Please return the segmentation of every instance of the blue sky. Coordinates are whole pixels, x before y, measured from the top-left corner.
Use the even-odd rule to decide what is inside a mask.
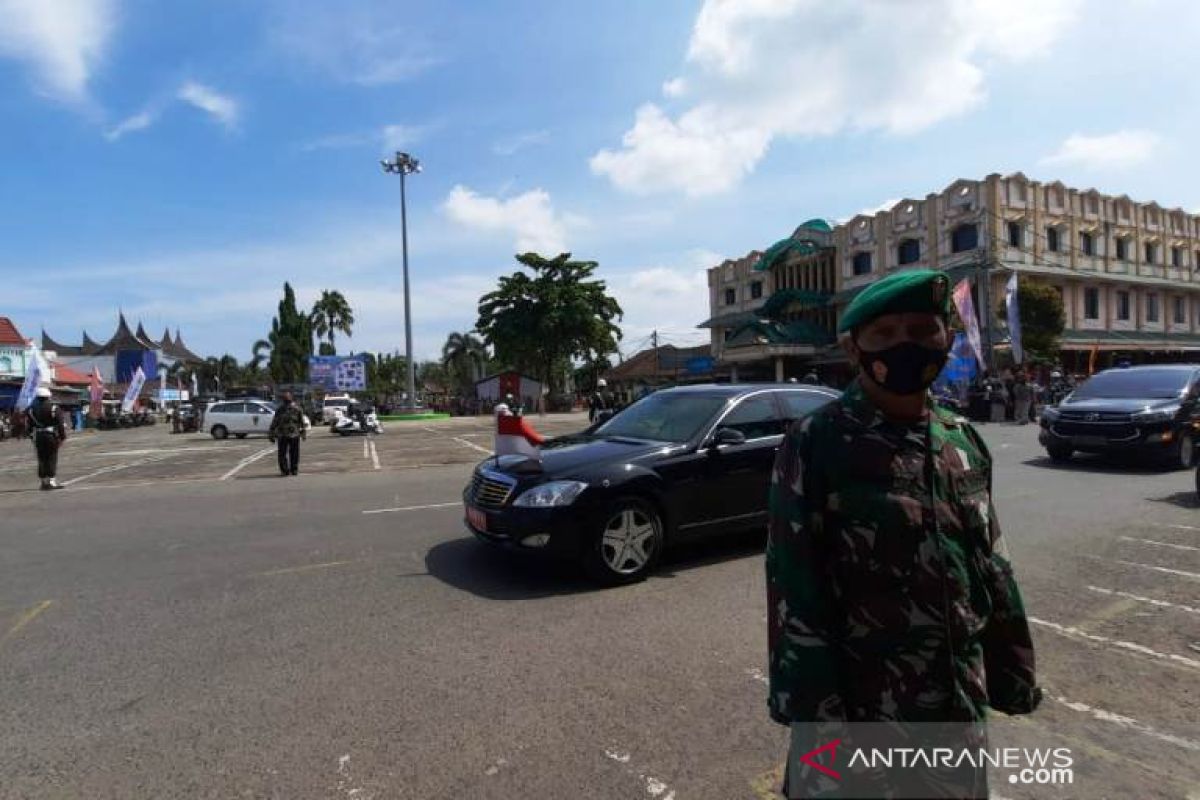
[[[0,310],[31,336],[42,326],[63,342],[110,334],[118,306],[154,333],[179,325],[193,350],[248,358],[251,343],[266,333],[285,279],[307,304],[324,288],[342,289],[359,315],[354,338],[341,349],[390,350],[403,347],[397,178],[382,175],[377,160],[398,147],[414,152],[426,169],[409,183],[415,350],[434,357],[448,332],[472,327],[476,301],[524,248],[593,258],[625,309],[626,349],[657,328],[676,345],[705,341],[694,326],[708,315],[703,268],[771,243],[811,216],[843,218],[903,196],[922,196],[958,178],[1013,171],[1200,211],[1200,168],[1194,155],[1200,6],[1187,0],[863,0],[607,0],[603,2],[311,0],[174,0],[0,0],[0,146],[5,155],[0,191]]]

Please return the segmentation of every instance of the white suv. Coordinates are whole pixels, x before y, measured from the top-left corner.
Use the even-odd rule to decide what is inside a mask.
[[[207,407],[204,417],[204,427],[214,439],[225,439],[231,434],[240,439],[252,434],[268,435],[275,411],[267,401],[248,399],[238,400],[216,402]]]

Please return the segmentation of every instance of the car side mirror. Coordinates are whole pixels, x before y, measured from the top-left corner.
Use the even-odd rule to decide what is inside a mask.
[[[740,445],[746,443],[746,437],[742,432],[732,428],[718,428],[711,444],[712,449],[725,445]]]

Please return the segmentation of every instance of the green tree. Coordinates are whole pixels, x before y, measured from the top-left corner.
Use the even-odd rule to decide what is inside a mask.
[[[218,388],[222,390],[239,383],[243,380],[243,373],[236,358],[227,354],[220,357],[209,357],[201,364],[197,366],[196,371],[198,377],[199,387],[202,392]]]
[[[1055,287],[1041,281],[1024,279],[1018,282],[1018,304],[1022,346],[1028,361],[1055,362],[1059,356],[1061,336],[1065,328],[1065,314],[1061,295]],[[1007,311],[1002,298],[996,310],[1001,319],[1006,319]]]
[[[351,336],[355,318],[351,307],[340,291],[323,290],[319,299],[314,303],[310,316],[312,330],[318,338],[328,338],[328,348],[321,347],[321,355],[336,355],[335,336],[338,331]]]
[[[270,347],[269,372],[275,383],[302,383],[307,377],[307,358],[313,354],[312,325],[309,315],[301,313],[296,306],[295,293],[289,283],[284,283],[284,298],[279,303],[278,314],[272,321],[271,329],[266,342]]]
[[[615,351],[621,334],[615,322],[623,316],[618,302],[608,294],[605,283],[591,278],[598,266],[595,261],[571,261],[569,253],[563,253],[550,260],[535,253],[525,253],[515,258],[527,271],[500,277],[498,289],[481,298],[476,328],[489,346],[494,348],[497,358],[512,367],[533,373],[543,380],[552,395],[559,394],[564,373],[559,365],[571,360],[595,361]]]
[[[489,360],[489,354],[483,342],[471,333],[452,332],[448,337],[442,349],[442,364],[445,368],[450,383],[461,393],[468,394],[472,391],[475,382],[482,376],[482,372]]]

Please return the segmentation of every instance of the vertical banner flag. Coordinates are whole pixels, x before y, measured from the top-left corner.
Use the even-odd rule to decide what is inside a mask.
[[[102,416],[103,386],[103,382],[99,371],[98,366],[94,366],[90,378],[90,414],[93,418],[98,419]]]
[[[128,388],[122,402],[122,411],[127,412],[132,410],[139,396],[145,382],[145,375],[143,369],[139,366],[134,374],[131,378]]]
[[[16,410],[23,410],[29,408],[33,403],[37,389],[43,381],[44,377],[41,366],[41,353],[35,350],[28,364],[24,381],[16,402]]]
[[[953,299],[959,315],[966,329],[967,338],[976,359],[982,369],[986,369],[986,363],[983,357],[979,328],[970,291],[971,287],[969,279],[965,278],[955,286],[953,293]]]
[[[195,401],[199,394],[198,389],[198,382],[197,373],[193,370],[191,377],[191,384],[192,400]]]
[[[1019,314],[1018,295],[1018,274],[1014,270],[1006,286],[1006,304],[1007,316],[1013,359],[1016,364],[1022,364],[1024,360]]]

